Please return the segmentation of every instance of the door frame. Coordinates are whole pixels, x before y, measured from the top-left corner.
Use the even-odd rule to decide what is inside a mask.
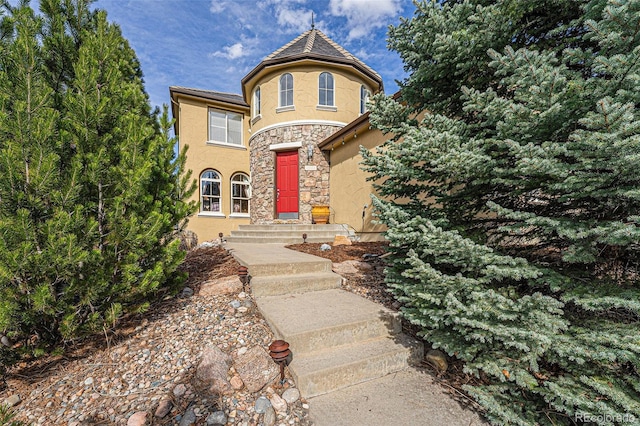
[[[298,149],[294,149],[292,150],[280,150],[275,152],[274,161],[275,166],[274,169],[274,185],[273,196],[274,204],[273,202],[274,219],[299,219],[300,215],[300,154]],[[296,179],[297,205],[296,212],[282,213],[283,217],[279,216],[281,215],[278,211],[278,155],[288,155],[295,154],[297,163],[297,175]]]

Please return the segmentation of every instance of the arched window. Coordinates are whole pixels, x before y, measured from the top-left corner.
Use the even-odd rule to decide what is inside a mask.
[[[328,106],[334,106],[334,80],[332,74],[327,72],[322,72],[319,77],[319,105]]]
[[[200,208],[201,212],[221,213],[221,179],[220,175],[216,170],[209,169],[202,172],[200,176],[200,202],[201,206]]]
[[[370,93],[363,84],[360,90],[360,114],[363,114],[368,111],[367,103],[369,99],[370,95]]]
[[[260,115],[261,113],[261,90],[259,86],[255,89],[254,93],[253,106],[253,116],[254,118]]]
[[[280,94],[279,105],[280,107],[293,106],[293,76],[287,72],[280,77],[279,86],[279,96]]]
[[[250,186],[249,177],[243,173],[237,173],[232,176],[231,181],[231,198],[232,214],[239,215],[249,215],[250,191]]]

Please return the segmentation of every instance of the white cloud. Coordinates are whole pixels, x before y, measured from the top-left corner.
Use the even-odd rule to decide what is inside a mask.
[[[276,9],[278,24],[283,27],[289,32],[296,32],[301,33],[311,28],[311,17],[312,11],[308,9],[290,9],[285,7]]]
[[[210,55],[214,57],[223,57],[229,59],[235,59],[240,58],[247,55],[242,43],[238,42],[230,46],[225,46],[222,50],[211,53]]]
[[[210,8],[209,9],[211,13],[216,14],[223,12],[229,4],[229,2],[220,0],[211,0]]]
[[[334,16],[345,17],[349,28],[351,28],[347,39],[351,40],[365,36],[375,29],[388,26],[389,18],[393,18],[403,10],[399,0],[330,0],[329,5],[329,13]]]

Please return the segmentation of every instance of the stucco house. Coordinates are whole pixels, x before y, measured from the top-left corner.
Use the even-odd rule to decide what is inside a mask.
[[[384,89],[380,75],[317,29],[312,28],[269,55],[241,80],[242,94],[232,94],[200,89],[171,86],[170,93],[176,133],[181,146],[188,145],[186,168],[192,171],[199,184],[194,198],[199,202],[199,210],[190,220],[188,227],[196,233],[200,241],[216,239],[219,233],[228,234],[242,224],[300,223],[311,224],[313,206],[330,206],[330,223],[345,224],[364,240],[377,238],[383,229],[372,222],[370,202],[371,185],[359,166],[359,145],[372,149],[384,141],[382,134],[369,128],[367,98]]]

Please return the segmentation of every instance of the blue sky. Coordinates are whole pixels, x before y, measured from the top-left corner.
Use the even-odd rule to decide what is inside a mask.
[[[392,94],[398,89],[395,80],[406,77],[398,54],[386,49],[387,27],[400,23],[400,17],[412,18],[415,7],[410,0],[268,0],[260,1],[238,0],[98,0],[93,6],[107,11],[109,20],[118,24],[140,60],[151,103],[158,106],[169,103],[169,86],[181,86],[241,94],[240,80],[266,56],[293,39],[311,27],[311,15],[313,11],[316,27],[378,72],[383,78],[386,94]]]

